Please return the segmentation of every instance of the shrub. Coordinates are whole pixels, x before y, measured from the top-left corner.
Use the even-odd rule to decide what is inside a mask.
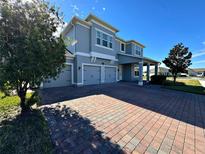
[[[151,76],[151,83],[154,84],[160,84],[160,85],[164,83],[166,80],[166,76],[162,75],[155,75]]]

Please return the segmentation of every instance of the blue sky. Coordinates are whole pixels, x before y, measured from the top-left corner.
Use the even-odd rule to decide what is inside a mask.
[[[75,15],[81,18],[85,18],[89,13],[92,13],[109,23],[121,31],[117,33],[117,35],[127,40],[134,39],[145,45],[144,56],[152,58],[161,61],[167,56],[170,49],[177,43],[181,42],[188,47],[193,54],[192,63],[192,68],[205,67],[205,0],[125,0],[127,1],[121,0],[51,0],[51,3],[61,8],[61,10],[64,14],[66,23]]]

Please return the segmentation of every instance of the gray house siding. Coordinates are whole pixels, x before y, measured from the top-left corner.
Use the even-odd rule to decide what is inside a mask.
[[[123,64],[123,69],[122,80],[125,81],[131,81],[131,64],[125,64],[124,66]]]
[[[134,56],[120,55],[119,53],[118,57],[119,61],[119,64],[124,64],[133,63],[137,63],[143,60],[140,58],[134,57]]]
[[[121,52],[121,46],[120,48],[121,44],[120,41],[115,39],[114,42],[115,40],[115,51],[117,52]]]
[[[76,27],[76,41],[77,39],[76,48],[76,52],[81,52],[90,53],[90,29],[87,28],[83,26],[77,24]]]
[[[106,29],[101,26],[97,25],[98,24],[93,23],[91,30],[91,51],[94,52],[102,53],[103,54],[115,56],[117,52],[115,49],[115,34],[112,32]],[[97,44],[96,39],[96,28],[106,33],[107,33],[113,37],[113,45],[112,49],[107,49],[103,47],[100,47],[95,44]]]
[[[66,35],[66,37],[68,37],[73,40],[75,40],[75,31],[73,27]],[[75,52],[75,45],[70,45],[66,48],[73,53]]]
[[[126,54],[132,54],[133,53],[132,48],[132,44],[130,43],[128,44],[126,44]]]

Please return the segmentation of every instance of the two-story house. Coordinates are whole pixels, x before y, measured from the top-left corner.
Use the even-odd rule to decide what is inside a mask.
[[[44,82],[43,85],[44,88],[77,85],[77,86],[98,84],[109,83],[120,81],[136,81],[139,85],[143,85],[143,66],[147,65],[147,80],[149,80],[149,71],[150,65],[155,65],[155,72],[157,75],[158,69],[158,62],[154,60],[147,58],[143,57],[143,50],[145,46],[135,40],[131,40],[127,41],[123,39],[116,36],[116,35],[119,30],[102,20],[91,14],[84,20],[76,17],[73,17],[62,33],[64,37],[68,37],[74,41],[68,48],[68,52],[66,54],[66,66],[56,79],[51,79]]]

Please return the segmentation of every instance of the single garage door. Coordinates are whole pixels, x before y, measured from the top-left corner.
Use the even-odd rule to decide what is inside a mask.
[[[116,82],[116,68],[114,67],[105,67],[105,83],[109,83]]]
[[[100,66],[96,66],[84,65],[84,71],[83,69],[84,73],[84,85],[87,85],[100,84],[101,80],[101,68]]]
[[[45,82],[44,83],[43,87],[46,88],[57,87],[70,86],[72,83],[72,70],[71,65],[66,65],[66,66],[62,71],[57,77],[56,80],[52,79],[48,80]]]

